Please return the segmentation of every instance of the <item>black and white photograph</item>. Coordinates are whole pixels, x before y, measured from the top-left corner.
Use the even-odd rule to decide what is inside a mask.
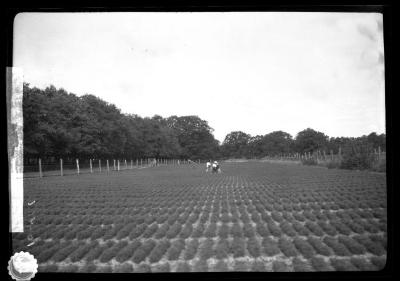
[[[384,18],[381,12],[250,11],[159,11],[31,12],[17,13],[13,21],[12,64],[7,69],[7,110],[10,209],[12,244],[12,255],[7,271],[14,278],[31,278],[48,273],[146,273],[261,272],[267,276],[271,272],[378,272],[385,269],[388,252],[388,215],[387,211],[385,69]]]

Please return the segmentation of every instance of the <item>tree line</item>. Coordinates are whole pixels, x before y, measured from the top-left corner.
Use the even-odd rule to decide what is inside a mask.
[[[172,116],[165,118],[158,115],[151,117],[141,117],[135,114],[124,114],[115,106],[93,95],[87,94],[80,97],[63,89],[51,86],[44,89],[35,88],[25,82],[23,92],[24,146],[24,158],[51,157],[64,158],[168,158],[205,159],[230,158],[259,158],[267,155],[274,156],[285,154],[312,152],[322,150],[337,152],[339,148],[355,144],[365,146],[369,149],[385,148],[385,134],[378,135],[375,133],[357,138],[330,138],[323,133],[309,128],[299,132],[295,138],[283,131],[278,131],[263,135],[252,136],[246,133],[239,131],[229,133],[221,145],[213,136],[213,130],[206,121],[196,116]]]
[[[379,135],[374,132],[370,134],[355,138],[353,137],[330,137],[321,132],[308,128],[298,133],[295,138],[283,131],[277,131],[264,135],[258,135],[253,137],[250,135],[241,131],[232,132],[227,135],[221,147],[221,152],[224,157],[239,158],[257,158],[267,156],[272,156],[293,155],[297,153],[302,154],[308,153],[312,154],[318,151],[322,153],[332,154],[338,154],[340,149],[345,154],[354,153],[355,151],[371,153],[380,149],[386,151],[386,137],[384,133]]]

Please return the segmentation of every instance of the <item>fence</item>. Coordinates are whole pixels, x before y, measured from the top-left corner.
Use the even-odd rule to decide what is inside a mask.
[[[312,153],[310,152],[304,153],[284,154],[271,156],[267,156],[266,158],[276,160],[295,161],[302,162],[300,161],[314,160],[317,164],[336,163],[340,163],[344,157],[340,148],[337,154],[333,154],[332,150],[328,153],[325,151],[321,151],[319,150]],[[379,162],[386,161],[386,152],[378,148],[372,153],[374,157],[374,161]]]
[[[70,159],[72,158],[64,159],[56,159],[52,157],[44,161],[40,158],[28,161],[29,164],[24,165],[24,177],[33,177],[56,176],[87,174],[92,173],[107,173],[151,167],[163,165],[182,165],[190,163],[189,160],[183,159],[167,159],[163,158],[159,159],[152,158],[130,159]]]

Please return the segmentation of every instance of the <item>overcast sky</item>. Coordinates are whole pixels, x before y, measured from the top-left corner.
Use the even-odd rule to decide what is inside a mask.
[[[23,68],[25,82],[42,89],[51,84],[79,96],[88,93],[114,104],[124,112],[150,117],[156,114],[166,117],[173,115],[196,115],[208,121],[217,139],[222,141],[229,132],[240,130],[253,135],[262,135],[278,130],[286,131],[295,137],[298,132],[309,127],[331,136],[359,136],[373,132],[385,133],[385,114],[383,34],[382,14],[369,13],[251,13],[24,13],[17,15],[14,25],[14,45],[13,66]]]

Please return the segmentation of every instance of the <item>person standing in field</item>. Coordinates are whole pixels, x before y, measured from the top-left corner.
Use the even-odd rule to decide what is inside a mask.
[[[214,161],[213,165],[212,163],[212,172],[215,173],[221,173],[220,167],[218,162],[217,161]]]
[[[211,167],[211,160],[209,161],[207,161],[206,166],[206,172],[210,172],[209,171]]]

